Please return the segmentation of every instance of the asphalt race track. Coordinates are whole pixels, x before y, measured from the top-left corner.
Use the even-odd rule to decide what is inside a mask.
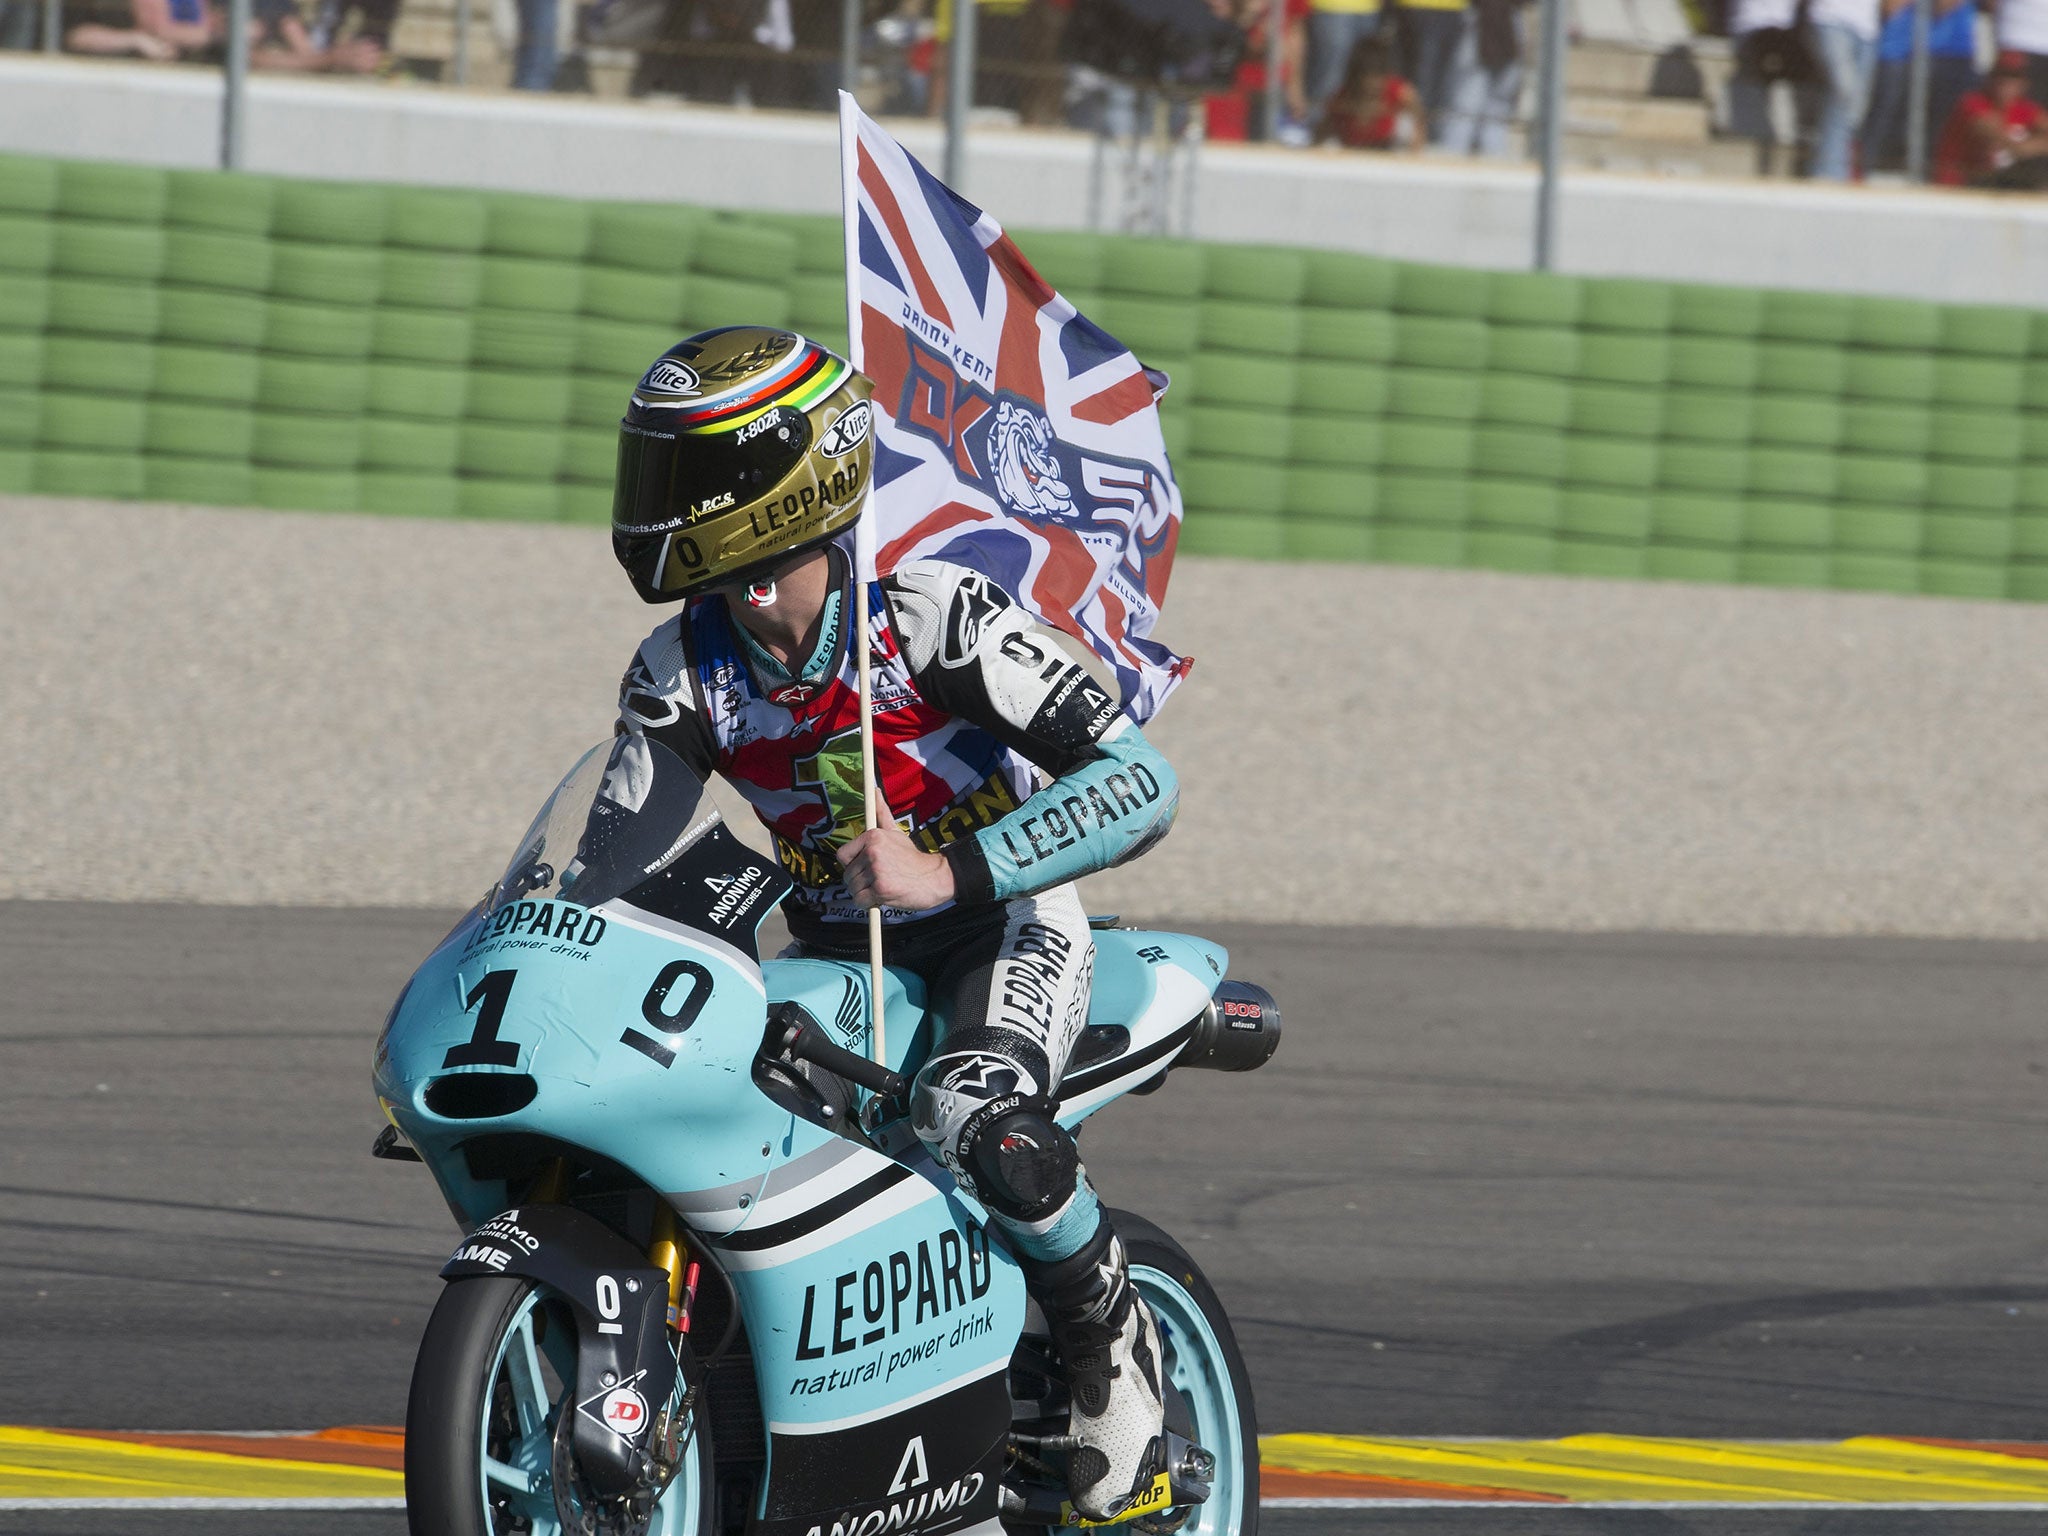
[[[1928,941],[1726,939],[1210,925],[1241,975],[1272,986],[1288,1018],[1280,1057],[1248,1077],[1189,1072],[1099,1118],[1083,1143],[1099,1186],[1183,1238],[1231,1306],[1258,1384],[1262,1430],[1541,1438],[1590,1431],[1673,1436],[1832,1439],[1868,1434],[1992,1440],[2048,1439],[2048,1214],[2041,1199],[2047,945]],[[365,1156],[380,1119],[366,1085],[372,1040],[399,982],[446,927],[446,915],[404,911],[0,903],[0,1275],[2,1423],[102,1429],[282,1430],[401,1422],[411,1356],[455,1230],[421,1170]],[[1604,1511],[1482,1508],[1267,1515],[1271,1531],[1755,1533],[2033,1532],[2040,1514]],[[404,1529],[398,1515],[6,1513],[7,1536],[137,1532],[381,1536]]]

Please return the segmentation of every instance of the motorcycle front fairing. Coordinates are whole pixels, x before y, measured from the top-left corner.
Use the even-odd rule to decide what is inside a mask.
[[[421,965],[398,1002],[379,1042],[373,1080],[387,1113],[428,1165],[465,1229],[500,1211],[522,1192],[508,1186],[509,1150],[540,1139],[594,1153],[662,1192],[743,1191],[765,1179],[768,1145],[786,1135],[791,1116],[752,1087],[751,1070],[766,1024],[766,1002],[755,931],[790,886],[774,862],[739,843],[704,800],[702,781],[662,746],[623,736],[584,755],[544,807],[498,886]],[[679,1148],[687,1148],[688,1170],[662,1169]]]
[[[537,1187],[546,1168],[605,1169],[660,1193],[761,1184],[773,1139],[786,1135],[790,1116],[754,1090],[749,1076],[767,1018],[755,930],[789,886],[772,862],[740,845],[703,803],[703,785],[672,753],[624,737],[588,752],[551,796],[497,887],[422,964],[395,1006],[377,1048],[373,1077],[382,1107],[434,1176],[465,1234],[442,1276],[514,1275],[546,1285],[570,1302],[577,1322],[577,1402],[609,1401],[606,1390],[625,1381],[645,1406],[630,1434],[580,1409],[569,1426],[584,1473],[599,1492],[618,1497],[658,1481],[646,1429],[678,1397],[681,1360],[668,1339],[669,1275],[635,1245],[584,1211],[554,1202],[571,1191]],[[646,1154],[688,1148],[688,1172],[665,1176]]]
[[[537,1215],[517,1171],[539,1166],[532,1149],[560,1149],[586,1165],[605,1162],[662,1198],[732,1277],[748,1327],[771,1459],[755,1529],[801,1536],[815,1524],[906,1504],[972,1525],[994,1518],[1009,1409],[1005,1370],[1026,1306],[1020,1273],[948,1174],[909,1143],[898,1158],[797,1115],[764,1093],[754,1077],[769,1006],[754,931],[789,886],[778,868],[740,843],[693,797],[672,792],[688,769],[658,746],[627,738],[587,755],[544,808],[499,887],[426,959],[402,996],[378,1046],[374,1081],[387,1113],[435,1176],[467,1236],[444,1275],[518,1273],[566,1291],[587,1353],[623,1378],[641,1367],[620,1354],[619,1335],[646,1337],[653,1270],[627,1268],[624,1242],[606,1247],[581,1223]],[[922,1016],[922,985],[892,971],[887,1005],[896,1020]],[[851,967],[851,991],[833,993],[866,1044],[867,978]],[[587,1457],[620,1459],[578,1419],[575,1438]],[[891,1065],[923,1048],[920,1030],[897,1030]],[[790,983],[825,979],[809,962],[790,962]],[[659,1405],[659,1360],[646,1360],[651,1400]],[[640,807],[630,818],[603,809],[608,797]]]

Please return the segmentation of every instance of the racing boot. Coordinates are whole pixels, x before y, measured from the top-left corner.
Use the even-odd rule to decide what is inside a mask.
[[[1075,1510],[1092,1521],[1113,1520],[1150,1489],[1163,1464],[1162,1349],[1156,1321],[1130,1281],[1124,1248],[1105,1220],[1081,1251],[1062,1261],[1028,1261],[1027,1274],[1043,1305],[1071,1394],[1069,1434],[1080,1443],[1068,1455],[1069,1492]]]

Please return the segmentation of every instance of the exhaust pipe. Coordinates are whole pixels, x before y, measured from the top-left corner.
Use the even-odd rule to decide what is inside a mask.
[[[1281,1015],[1270,993],[1256,984],[1226,978],[1194,1023],[1194,1033],[1175,1061],[1175,1066],[1234,1072],[1252,1071],[1266,1063],[1275,1053],[1281,1037]]]

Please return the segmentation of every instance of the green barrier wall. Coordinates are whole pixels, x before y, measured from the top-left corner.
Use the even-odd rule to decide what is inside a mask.
[[[2005,308],[1430,267],[1339,253],[1025,231],[1019,244],[1081,309],[1175,379],[1163,416],[1188,508],[1182,547],[1192,552],[2048,598],[2048,314]],[[0,490],[409,514],[605,521],[618,415],[631,382],[658,352],[688,330],[744,320],[788,324],[844,346],[840,234],[835,220],[0,157]]]

